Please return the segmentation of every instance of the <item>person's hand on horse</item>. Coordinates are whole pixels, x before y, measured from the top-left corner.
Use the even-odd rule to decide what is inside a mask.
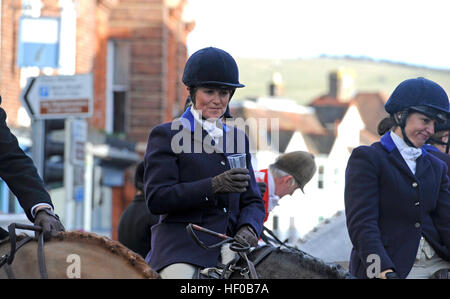
[[[34,224],[41,227],[44,235],[44,240],[47,241],[53,236],[59,232],[65,230],[64,227],[60,221],[58,216],[49,208],[40,208],[36,213]],[[35,236],[37,237],[38,233],[36,232]]]
[[[215,194],[222,193],[240,193],[245,192],[248,185],[248,181],[250,180],[249,170],[246,168],[233,168],[220,174],[216,176],[212,180],[212,189]]]
[[[257,182],[258,187],[262,197],[263,195],[264,197],[265,191],[266,193],[267,186],[265,182]]]
[[[247,225],[243,225],[238,231],[235,236],[235,240],[240,243],[244,245],[248,244],[252,247],[257,247],[258,243],[258,237],[256,233],[251,226]]]

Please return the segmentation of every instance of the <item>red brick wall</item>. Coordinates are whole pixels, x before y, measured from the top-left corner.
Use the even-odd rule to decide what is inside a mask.
[[[109,20],[109,39],[125,39],[130,41],[130,68],[128,100],[128,117],[127,138],[136,142],[147,142],[149,132],[155,125],[172,119],[177,105],[183,104],[186,96],[185,88],[180,82],[187,54],[186,47],[186,37],[192,28],[186,25],[181,21],[182,11],[185,4],[184,0],[180,1],[179,6],[169,9],[165,4],[164,0],[123,0],[112,10]],[[117,236],[117,227],[120,215],[134,195],[133,176],[128,176],[126,187],[120,193],[117,189],[113,202],[113,239]]]
[[[20,106],[21,105],[19,97],[20,93],[20,72],[17,63],[17,38],[19,26],[19,17],[21,12],[20,7],[20,1],[12,0],[2,0],[1,37],[0,73],[0,93],[2,97],[2,108],[6,110],[8,116],[7,121],[9,125],[16,126],[17,124],[17,113]]]
[[[127,140],[146,143],[151,128],[160,123],[171,120],[176,112],[180,112],[183,107],[187,92],[181,81],[182,73],[187,56],[186,45],[187,34],[192,30],[192,24],[186,24],[180,19],[187,0],[181,0],[174,6],[169,8],[164,0],[79,0],[77,4],[77,13],[76,73],[94,73],[94,116],[89,120],[89,125],[98,129],[105,129],[106,117],[106,85],[107,63],[107,46],[110,39],[129,39],[131,53],[129,85]],[[8,112],[8,125],[17,127],[17,112],[20,106],[20,71],[17,65],[17,45],[19,18],[21,14],[20,0],[2,0],[1,52],[0,61],[0,90],[3,100],[2,107]],[[112,236],[116,239],[118,222],[122,212],[134,196],[133,175],[127,174],[125,187],[113,189],[113,203]],[[42,11],[43,16],[60,16],[59,0],[43,0],[44,7]]]
[[[183,67],[186,60],[186,48],[185,41],[190,29],[180,20],[185,1],[180,1],[178,7],[169,9],[165,4],[165,0],[140,0],[128,1],[121,1],[111,13],[110,22],[110,38],[125,38],[131,41],[131,65],[130,72],[129,109],[128,138],[137,142],[146,142],[150,129],[161,122],[170,121],[173,117],[176,106],[180,101],[184,103],[185,94],[183,91],[184,87],[180,85],[180,63]]]

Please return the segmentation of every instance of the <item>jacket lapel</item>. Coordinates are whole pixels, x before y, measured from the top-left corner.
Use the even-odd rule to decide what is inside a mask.
[[[406,173],[410,176],[414,178],[418,178],[426,174],[429,167],[431,167],[430,163],[427,159],[423,158],[428,154],[427,151],[422,148],[422,154],[416,161],[416,171],[415,176],[411,171],[406,162],[401,155],[395,144],[392,139],[388,131],[381,139],[380,141],[384,148],[390,153],[389,158],[391,162],[399,167],[402,171]]]
[[[193,146],[194,152],[197,153],[203,152],[210,153],[215,153],[224,154],[224,144],[226,144],[225,132],[224,133],[224,138],[219,138],[219,142],[214,142],[213,138],[201,127],[197,121],[195,121],[194,117],[190,111],[191,107],[190,107],[182,114],[181,118],[188,121],[183,121],[183,124],[186,124],[185,128],[191,130],[191,138]],[[224,124],[224,132],[229,130]]]
[[[400,153],[392,139],[390,135],[390,132],[387,132],[387,133],[383,135],[380,141],[385,150],[389,153],[388,158],[391,162],[393,164],[397,166],[399,170],[403,172],[405,174],[413,178],[414,178],[414,175],[404,159],[403,158]]]
[[[431,166],[431,164],[429,160],[424,158],[424,156],[427,154],[422,154],[416,161],[417,165],[416,168],[416,172],[415,176],[418,178],[419,178],[427,174],[429,169]]]

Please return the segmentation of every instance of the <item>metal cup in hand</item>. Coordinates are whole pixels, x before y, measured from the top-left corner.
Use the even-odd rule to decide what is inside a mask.
[[[237,154],[233,154],[229,156],[227,156],[229,162],[230,168],[247,168],[246,161],[246,154],[244,153],[241,153]]]

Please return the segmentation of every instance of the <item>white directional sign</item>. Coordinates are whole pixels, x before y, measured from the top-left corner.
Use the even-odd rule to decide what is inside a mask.
[[[22,93],[21,97],[22,103],[26,108],[31,118],[39,119],[65,118],[70,116],[84,118],[91,117],[93,113],[93,79],[92,74],[80,74],[82,75],[64,76],[42,76],[28,79],[27,84]]]

